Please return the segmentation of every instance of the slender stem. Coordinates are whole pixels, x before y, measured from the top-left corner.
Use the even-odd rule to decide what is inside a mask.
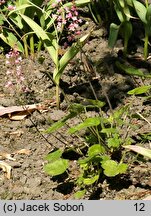
[[[23,37],[23,40],[25,53],[26,58],[28,58],[29,55],[27,54],[29,54],[28,51],[27,38],[25,37]]]
[[[148,55],[148,43],[149,37],[148,36],[147,25],[145,28],[145,37],[144,50],[144,59],[146,62]]]
[[[56,85],[56,103],[58,110],[60,107],[60,102],[59,89],[59,85]]]
[[[30,39],[30,51],[32,56],[34,56],[34,37],[32,33],[29,37],[30,37],[29,41]]]

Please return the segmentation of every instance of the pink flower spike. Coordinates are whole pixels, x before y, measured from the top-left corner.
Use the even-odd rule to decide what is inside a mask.
[[[52,3],[52,7],[56,7],[57,4],[56,3]]]
[[[82,32],[78,31],[77,30],[76,35],[80,35],[81,33]]]
[[[9,75],[13,73],[9,70],[7,70],[6,73],[6,75]]]
[[[72,13],[70,11],[66,16],[66,18],[72,18]]]
[[[5,64],[6,63],[8,66],[10,63],[10,61],[6,60]]]
[[[8,81],[5,86],[7,88],[14,86],[13,85],[12,81]]]
[[[10,5],[9,4],[7,9],[11,11],[11,10],[15,10],[16,8],[16,6]]]
[[[73,21],[76,21],[77,19],[76,15],[75,17],[74,15],[72,18]]]

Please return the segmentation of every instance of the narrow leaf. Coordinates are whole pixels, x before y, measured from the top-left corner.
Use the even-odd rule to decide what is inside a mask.
[[[119,32],[120,26],[121,25],[117,25],[113,23],[110,25],[110,29],[108,43],[109,47],[112,48],[115,46]]]
[[[122,146],[125,148],[133,151],[142,155],[146,157],[149,157],[151,160],[151,150],[140,146],[135,146],[137,145],[133,146],[129,145],[127,146]]]
[[[137,95],[147,93],[151,88],[151,86],[140,86],[142,87],[138,87],[132,90],[128,91],[128,94],[131,95]]]
[[[56,56],[56,51],[52,44],[54,38],[53,34],[52,36],[51,34],[52,38],[48,37],[48,36],[44,30],[34,21],[28,17],[22,14],[19,15],[25,20],[25,21],[32,29],[39,38],[41,38],[47,49],[51,57],[55,64],[57,64],[58,59],[57,61]]]
[[[151,75],[149,74],[145,74],[140,70],[136,68],[125,65],[120,63],[121,62],[116,61],[116,63],[115,63],[117,67],[123,71],[127,74],[129,75],[142,77],[151,78]]]

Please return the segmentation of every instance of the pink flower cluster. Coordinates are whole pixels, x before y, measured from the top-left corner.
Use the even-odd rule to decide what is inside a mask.
[[[9,4],[9,3],[11,3],[11,2],[8,2],[8,5],[7,8],[9,11],[14,10],[16,9],[16,6],[13,5],[11,4]],[[0,0],[0,6],[3,5],[7,2],[6,0]],[[13,2],[12,2],[13,3]]]
[[[6,2],[5,0],[0,0],[0,6]]]
[[[63,0],[56,0],[56,2],[52,4],[53,10],[52,18],[55,19],[56,23],[56,27],[58,31],[59,32],[64,33],[66,36],[66,41],[64,42],[64,46],[65,48],[75,40],[75,36],[80,34],[81,33],[79,30],[79,24],[83,23],[82,22],[82,19],[79,18],[79,14],[77,10],[77,8],[73,0],[73,4],[70,8],[66,7],[63,7],[63,4],[67,3],[69,1]]]
[[[7,88],[14,92],[16,90],[20,92],[28,92],[29,90],[27,86],[26,88],[24,73],[23,75],[21,63],[22,61],[22,56],[21,58],[20,54],[17,49],[13,48],[15,49],[11,50],[10,51],[7,55],[6,53],[6,64],[8,67],[7,71],[6,72],[6,76],[7,82],[5,86]]]

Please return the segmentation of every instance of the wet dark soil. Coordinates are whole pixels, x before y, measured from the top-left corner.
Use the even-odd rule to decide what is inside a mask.
[[[49,176],[44,172],[43,167],[46,162],[44,158],[47,154],[55,149],[62,148],[69,146],[78,145],[80,142],[78,138],[67,134],[67,128],[63,127],[58,131],[53,134],[45,134],[42,132],[53,123],[65,116],[68,111],[68,105],[74,102],[83,104],[86,98],[91,99],[95,98],[90,85],[89,80],[90,80],[96,95],[98,99],[106,101],[106,94],[114,110],[123,105],[131,103],[131,112],[139,112],[149,122],[151,122],[151,104],[149,101],[145,103],[141,96],[137,97],[127,95],[127,92],[142,83],[142,79],[132,77],[122,73],[115,66],[115,60],[119,57],[118,53],[122,48],[122,43],[118,40],[118,45],[113,52],[108,48],[104,30],[102,29],[97,29],[92,34],[88,42],[82,50],[88,57],[95,69],[96,76],[89,71],[90,74],[86,74],[81,63],[81,58],[79,54],[72,61],[63,74],[60,86],[64,92],[69,102],[66,101],[64,95],[61,95],[61,107],[59,111],[52,103],[55,99],[55,86],[49,77],[52,75],[53,67],[52,61],[47,53],[43,51],[36,55],[35,59],[24,59],[22,64],[24,72],[30,86],[31,92],[25,95],[11,94],[4,88],[6,68],[4,55],[0,55],[0,63],[1,67],[0,74],[0,106],[9,107],[15,105],[41,103],[47,105],[47,111],[42,113],[35,111],[22,120],[18,121],[11,121],[7,115],[0,118],[0,144],[1,148],[10,153],[22,149],[30,149],[30,155],[20,154],[14,154],[15,161],[3,160],[12,166],[11,178],[7,179],[2,169],[0,172],[0,199],[20,199],[27,199],[32,200],[41,199],[45,200],[74,199],[74,192],[78,190],[74,182],[79,173],[77,163],[78,157],[71,152],[70,169],[69,177],[63,173],[59,178]],[[139,160],[130,166],[126,174],[112,178],[103,178],[95,188],[87,193],[84,199],[110,199],[114,200],[137,199],[142,199],[151,194],[151,162],[148,160]],[[138,125],[138,130],[128,132],[137,140],[137,134],[142,133],[151,132],[151,125],[141,118],[133,123]],[[150,62],[144,63],[134,60],[130,57],[127,61],[144,70],[150,69]],[[74,124],[80,122],[76,118],[69,123]],[[150,80],[143,80],[143,84],[150,84]],[[41,64],[39,60],[42,55],[45,60]],[[107,104],[104,111],[109,113],[109,107]],[[95,115],[95,111],[89,111],[90,116]],[[149,147],[149,143],[147,140],[144,144]],[[138,145],[139,139],[136,143]]]

